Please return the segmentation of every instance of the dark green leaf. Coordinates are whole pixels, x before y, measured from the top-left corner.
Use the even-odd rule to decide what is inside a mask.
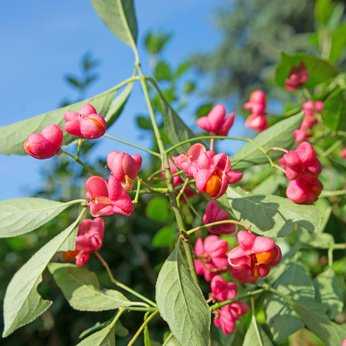
[[[329,128],[334,131],[341,130],[346,130],[346,92],[341,90],[330,97],[324,102],[323,119],[324,124]]]
[[[185,257],[182,252],[181,245],[179,241],[175,249],[164,263],[159,274],[156,286],[156,299],[161,316],[168,324],[173,334],[181,345],[191,345],[208,346],[209,341],[210,319],[210,314],[208,306],[199,287],[194,282],[191,277]]]
[[[151,130],[152,128],[151,122],[150,121],[148,117],[140,115],[136,117],[136,122],[138,127],[145,130]]]
[[[136,49],[136,44],[138,32],[137,26],[137,22],[134,4],[133,0],[92,0],[92,3],[96,11],[106,25],[114,35],[134,49]]]
[[[161,97],[160,100],[163,119],[164,127],[167,137],[172,145],[176,144],[180,142],[194,137],[193,131],[189,128],[165,99]],[[188,144],[180,146],[177,151],[187,150],[189,146]]]
[[[61,202],[38,198],[20,198],[18,199],[13,199],[0,201],[0,238],[18,236],[32,231],[40,227],[54,218],[71,205],[80,203],[80,201]]]
[[[115,94],[115,98],[110,105],[108,110],[106,114],[105,113],[105,118],[107,122],[107,127],[110,128],[119,117],[123,110],[131,94],[133,87],[133,83],[129,83],[123,90],[120,94],[116,95]]]
[[[326,61],[316,57],[302,54],[289,55],[285,53],[282,53],[281,60],[276,70],[276,81],[278,85],[283,87],[286,79],[287,79],[292,68],[298,65],[303,62],[308,72],[308,80],[305,85],[305,86],[310,88],[327,81],[336,76],[337,72],[336,68]]]
[[[214,104],[210,102],[206,103],[199,105],[195,112],[197,118],[208,115],[208,114],[213,107]]]
[[[154,77],[159,81],[167,81],[171,80],[172,76],[172,74],[170,66],[168,63],[162,60],[161,60],[157,62],[154,69]]]
[[[289,148],[293,145],[294,141],[292,134],[293,131],[299,127],[302,120],[302,114],[298,114],[275,124],[275,125],[262,132],[254,138],[253,142],[245,144],[232,158],[232,166],[237,169],[243,169],[256,164],[268,163],[268,157],[262,152],[264,151],[273,159],[280,157],[283,153],[276,151],[270,151],[272,147]]]

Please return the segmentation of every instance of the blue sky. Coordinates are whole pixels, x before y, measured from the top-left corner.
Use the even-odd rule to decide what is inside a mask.
[[[55,108],[63,96],[73,95],[62,78],[68,72],[78,72],[79,58],[89,49],[101,62],[99,69],[100,79],[93,87],[89,94],[94,94],[102,91],[130,76],[132,68],[132,54],[129,48],[115,38],[106,28],[93,11],[90,1],[76,0],[43,1],[39,0],[12,0],[1,5],[0,20],[1,25],[0,86],[1,103],[0,114],[0,127]],[[150,29],[170,31],[174,33],[174,38],[166,53],[166,58],[173,62],[179,61],[194,52],[208,51],[215,47],[220,37],[213,23],[213,12],[217,6],[223,4],[223,0],[189,0],[171,1],[168,6],[166,1],[152,0],[136,1],[140,33],[142,34]],[[29,157],[0,156],[0,199],[24,196],[35,190],[40,184],[40,172],[50,162],[35,160]],[[140,142],[139,134],[133,123],[133,116],[144,106],[139,93],[135,93],[118,123],[112,128],[111,133],[122,135],[125,127],[132,140]],[[125,149],[108,143],[100,146],[99,150]]]

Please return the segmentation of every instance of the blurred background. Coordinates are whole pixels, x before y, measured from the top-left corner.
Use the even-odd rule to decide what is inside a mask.
[[[193,127],[196,117],[205,115],[215,102],[225,103],[229,111],[236,110],[238,115],[236,124],[231,131],[231,135],[255,135],[244,127],[241,105],[251,90],[259,87],[269,92],[270,99],[269,108],[270,114],[279,114],[283,107],[281,101],[295,101],[274,87],[272,77],[281,52],[300,51],[314,53],[318,51],[319,25],[316,21],[323,11],[317,14],[314,0],[203,0],[165,1],[148,0],[136,2],[140,34],[139,44],[145,71],[155,76],[167,97],[186,122]],[[101,92],[132,75],[132,52],[113,36],[100,21],[87,0],[68,1],[13,0],[0,5],[0,42],[1,46],[0,67],[0,93],[2,102],[0,110],[0,127]],[[102,251],[118,277],[151,297],[157,271],[174,238],[174,228],[169,208],[165,200],[160,197],[144,198],[136,214],[129,219],[117,218],[108,222],[105,246]],[[83,195],[82,183],[86,176],[85,172],[64,158],[41,161],[28,157],[0,156],[0,200],[31,195],[54,199],[66,200]],[[36,321],[1,342],[5,345],[74,345],[81,332],[100,320],[106,320],[112,313],[83,313],[74,311],[67,305],[51,277],[47,273],[41,290],[45,296],[54,298],[54,307]],[[4,295],[7,284],[17,269],[44,243],[71,222],[74,212],[66,211],[51,223],[26,236],[0,240],[0,300]],[[123,113],[109,133],[146,146],[153,146],[151,127],[146,118],[145,107],[140,90],[136,87]],[[104,139],[101,143],[84,144],[83,153],[98,169],[103,170],[105,155],[112,150],[132,150]],[[346,25],[344,21],[344,1],[333,1],[335,10],[328,30],[340,30],[346,38]],[[123,324],[131,333],[140,321],[140,316],[132,315],[124,319]],[[340,52],[337,63],[342,67],[345,62],[346,40],[339,39]],[[146,157],[144,174],[149,174],[156,166]],[[153,338],[159,340],[164,331],[163,324],[154,329]],[[239,149],[238,145],[223,144],[223,149],[231,153]],[[98,264],[91,261],[90,268],[103,273]],[[119,345],[126,345],[126,334],[122,330],[123,337],[119,339]],[[100,278],[109,287],[106,276]]]

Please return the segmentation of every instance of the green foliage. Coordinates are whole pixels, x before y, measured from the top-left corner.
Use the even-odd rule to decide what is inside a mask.
[[[144,42],[146,50],[151,54],[156,55],[162,52],[162,51],[170,40],[172,36],[171,34],[160,32],[157,33],[149,32],[145,35],[144,40]]]
[[[345,285],[343,277],[336,275],[332,269],[328,269],[321,273],[316,277],[315,281],[316,293],[326,312],[331,319],[335,319],[335,318],[338,313],[342,313],[344,304],[343,299],[345,292]]]
[[[80,220],[80,216],[73,224],[53,238],[27,261],[23,267],[19,269],[10,282],[7,288],[4,300],[4,321],[5,325],[3,335],[5,337],[9,335],[19,328],[29,323],[34,320],[49,308],[52,303],[51,301],[43,299],[38,292],[37,289],[42,280],[42,274],[48,264],[57,251],[64,245],[66,245],[66,241],[70,236],[74,234],[76,228]],[[72,250],[73,248],[68,249]]]
[[[293,130],[298,128],[302,119],[302,114],[297,114],[297,115],[281,121],[256,136],[254,140],[244,146],[233,156],[232,161],[233,167],[236,169],[243,169],[256,164],[268,163],[268,156],[273,159],[279,157],[283,154],[271,149],[276,147],[285,148],[290,148],[294,142],[292,134]]]
[[[1,224],[0,229],[0,238],[8,237],[12,237],[28,233],[38,228],[51,220],[67,208],[74,204],[80,203],[80,200],[67,202],[64,203],[40,198],[21,198],[19,199],[13,199],[0,201],[0,220]]]
[[[92,334],[84,339],[80,342],[79,342],[77,346],[114,346],[116,345],[115,338],[115,327],[114,323],[110,323],[104,328]]]
[[[101,18],[109,29],[115,35],[125,43],[134,49],[136,46],[137,37],[138,35],[137,22],[133,0],[92,0],[92,3],[96,11]]]
[[[57,284],[63,292],[64,296],[71,306],[74,309],[82,311],[97,311],[114,310],[120,307],[130,306],[131,303],[124,295],[117,291],[113,290],[101,290],[96,274],[86,269],[77,267],[71,264],[65,264],[53,263],[49,265],[49,270],[53,276]]]
[[[247,194],[238,189],[229,188],[227,192],[227,202],[225,197],[221,201],[231,209],[237,219],[241,219],[242,223],[257,233],[272,237],[284,237],[294,230],[299,231],[305,230],[309,233],[320,231],[323,220],[323,215],[317,207],[312,205],[303,206],[295,204],[286,198],[272,195],[257,195]]]
[[[276,69],[276,81],[279,86],[283,87],[288,76],[292,68],[297,66],[301,63],[304,63],[308,73],[308,79],[304,86],[311,88],[317,85],[327,81],[331,79],[337,75],[337,71],[336,68],[326,61],[317,57],[303,54],[299,54],[289,55],[285,53],[282,53],[281,60]]]
[[[159,222],[164,223],[170,220],[171,218],[170,206],[169,203],[166,198],[160,197],[153,197],[149,202],[146,207],[146,213],[147,217],[155,221]]]
[[[173,145],[185,140],[192,138],[194,135],[190,128],[189,128],[179,116],[162,95],[161,96],[161,110],[163,119],[164,127],[169,142]],[[180,151],[189,147],[189,145],[187,144],[179,147],[177,150]]]
[[[346,130],[346,105],[345,107],[346,101],[346,92],[342,90],[339,90],[327,99],[324,105],[323,118],[324,124],[330,129],[334,131],[342,130]]]
[[[315,294],[311,279],[303,266],[293,263],[288,263],[286,267],[282,268],[283,270],[282,274],[272,283],[272,287],[280,293],[280,296],[276,295],[270,295],[266,300],[264,306],[266,311],[267,321],[275,342],[283,342],[292,334],[299,329],[303,328],[304,324],[299,318],[297,314],[285,298],[286,297],[298,304],[301,301],[305,299],[314,299]]]
[[[256,317],[252,316],[251,322],[244,339],[243,346],[271,346],[273,345],[271,341],[267,335],[264,331],[262,327],[257,324]]]
[[[172,72],[170,67],[168,63],[164,61],[160,60],[155,64],[154,73],[154,77],[159,81],[170,81],[172,77]]]
[[[165,226],[158,230],[154,237],[152,241],[152,245],[157,248],[162,247],[169,247],[173,245],[176,239],[176,228],[174,224],[170,225]]]
[[[305,325],[319,337],[325,344],[327,346],[341,345],[343,340],[346,338],[346,330],[345,325],[339,325],[329,320],[329,319],[323,312],[322,307],[318,304],[316,304],[314,300],[310,299],[306,300],[302,300],[298,303],[294,303],[294,308],[297,313],[303,321]]]
[[[156,285],[156,299],[161,316],[168,324],[173,334],[182,345],[194,345],[207,346],[209,341],[210,317],[210,312],[200,289],[193,281],[190,274],[185,256],[182,251],[180,242],[178,242],[175,249],[164,263],[159,274]]]

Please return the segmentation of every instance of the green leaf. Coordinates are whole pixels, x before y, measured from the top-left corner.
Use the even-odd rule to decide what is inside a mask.
[[[166,62],[162,60],[161,60],[157,62],[154,69],[154,77],[159,81],[170,81],[172,78],[172,72],[169,64]]]
[[[298,114],[289,118],[279,122],[261,133],[255,137],[252,143],[245,144],[232,158],[232,166],[236,169],[243,169],[258,164],[268,163],[268,157],[263,153],[263,149],[269,155],[272,160],[282,156],[282,152],[270,150],[274,147],[289,148],[293,145],[294,141],[292,134],[293,131],[299,127],[302,120],[302,114]]]
[[[315,300],[309,299],[299,301],[293,305],[295,310],[304,322],[305,326],[309,329],[315,334],[323,341],[325,346],[331,346],[342,345],[342,341],[346,338],[346,325],[339,325],[329,320],[329,319],[323,312],[323,307],[318,303]]]
[[[167,199],[163,197],[153,197],[155,198],[151,198],[147,205],[146,210],[146,216],[151,219],[158,222],[164,223],[168,221],[171,217],[171,212],[169,203]]]
[[[122,91],[119,95],[115,95],[115,98],[110,105],[108,110],[106,114],[105,115],[105,119],[107,123],[107,128],[110,128],[115,122],[117,120],[124,109],[127,102],[131,94],[133,87],[134,83],[129,83]]]
[[[152,346],[153,344],[152,345],[149,329],[147,324],[144,329],[144,346]]]
[[[187,261],[183,254],[179,241],[175,249],[164,263],[159,274],[156,285],[156,299],[161,316],[168,324],[173,334],[181,345],[191,345],[208,346],[210,329],[210,315],[209,308],[200,289],[194,282],[189,271]]]
[[[327,270],[318,275],[315,280],[316,284],[317,295],[319,300],[322,304],[326,312],[331,319],[334,319],[338,313],[342,313],[344,304],[343,303],[343,299],[345,291],[345,286],[343,278],[341,276],[337,276],[332,269],[327,269]]]
[[[115,325],[114,323],[110,323],[104,328],[90,335],[77,344],[77,346],[114,346],[116,345],[115,338]]]
[[[163,227],[157,231],[152,241],[152,245],[157,248],[164,247],[170,247],[175,242],[176,238],[176,228],[174,224],[170,225],[168,225]]]
[[[134,4],[134,0],[92,0],[92,3],[96,11],[110,31],[121,40],[132,48],[136,50],[136,44],[138,32],[137,26],[137,22]]]
[[[65,242],[67,238],[71,236],[75,230],[81,218],[84,213],[82,212],[77,220],[67,228],[52,239],[29,259],[14,275],[7,288],[4,300],[4,325],[3,338],[9,335],[17,329],[33,321],[49,308],[52,303],[51,301],[43,299],[38,292],[37,289],[42,280],[42,274],[48,264],[52,258]]]
[[[48,268],[62,292],[72,308],[82,311],[97,311],[114,310],[120,307],[131,305],[131,302],[120,292],[113,290],[101,290],[96,274],[84,268],[79,268],[72,264],[60,263],[51,263]]]
[[[346,92],[341,90],[337,92],[330,97],[324,102],[323,119],[324,124],[330,129],[334,131],[341,130],[346,130]]]
[[[172,145],[176,144],[180,142],[194,137],[194,133],[192,131],[184,122],[166,100],[160,95],[161,107],[164,126],[165,131],[168,139]],[[178,151],[188,150],[189,146],[188,144],[179,147],[177,150]]]
[[[171,34],[167,33],[157,33],[149,32],[144,36],[144,41],[145,47],[149,53],[155,55],[160,53],[164,49],[166,45],[170,40],[172,36]]]
[[[6,126],[0,128],[1,137],[0,138],[0,154],[25,154],[23,147],[24,142],[30,134],[41,131],[44,128],[52,124],[57,124],[63,127],[64,121],[63,115],[66,111],[78,111],[82,105],[88,102],[92,103],[100,114],[107,114],[110,105],[113,99],[114,93],[114,87],[102,93],[85,100],[43,114]],[[64,144],[70,143],[75,139],[72,136],[66,135],[64,139]]]
[[[80,201],[61,202],[38,198],[21,198],[17,199],[13,199],[0,201],[0,238],[18,236],[33,231],[51,220],[58,215],[65,209],[74,204],[80,203]]]
[[[344,23],[336,28],[332,33],[331,44],[331,50],[329,60],[334,63],[338,61],[343,55],[345,53],[346,45],[346,23]]]
[[[289,304],[283,297],[276,295],[270,295],[265,300],[264,305],[267,317],[267,321],[275,342],[281,342],[286,341],[287,337],[294,333],[296,331],[304,327],[304,325],[296,313]],[[315,299],[315,294],[311,278],[309,276],[303,266],[295,263],[290,263],[283,268],[283,273],[272,283],[272,287],[278,291],[282,295],[291,301],[299,302],[305,299]]]
[[[196,117],[199,118],[205,116],[209,115],[208,114],[211,110],[213,108],[214,104],[210,102],[206,102],[208,103],[204,103],[200,105],[199,105],[195,111]]]
[[[310,233],[317,232],[324,226],[324,219],[319,208],[313,205],[299,205],[294,203],[288,199],[282,197],[271,195],[257,195],[247,194],[242,190],[238,188],[228,188],[226,196],[223,196],[220,200],[225,206],[231,209],[236,218],[256,233],[263,234],[270,237],[286,237],[292,230],[303,229]]]
[[[331,15],[333,11],[333,4],[331,0],[317,0],[314,9],[314,15],[315,21],[319,24],[326,25],[328,22]]]
[[[136,123],[139,128],[145,130],[152,130],[152,125],[149,118],[147,116],[143,115],[140,115],[136,116]]]
[[[163,344],[163,346],[181,346],[181,345],[173,335],[174,334],[170,334],[165,340]]]
[[[264,331],[261,326],[258,325],[255,316],[252,316],[251,322],[244,339],[243,346],[271,346],[273,345],[271,341],[267,335]]]
[[[302,54],[289,55],[285,53],[282,53],[280,62],[276,70],[276,81],[279,86],[284,87],[285,81],[288,77],[292,68],[303,62],[308,72],[308,79],[304,86],[311,88],[321,83],[329,80],[336,76],[338,72],[335,67],[328,62],[317,57],[308,55]]]

